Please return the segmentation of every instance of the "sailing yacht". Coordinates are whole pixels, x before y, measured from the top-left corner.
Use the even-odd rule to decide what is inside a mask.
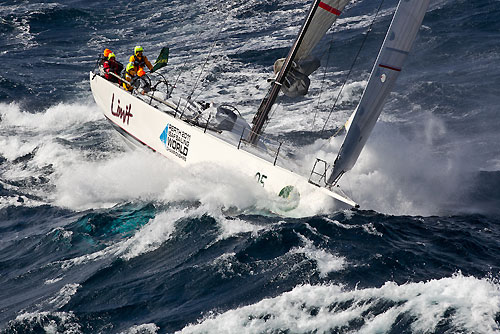
[[[186,167],[193,164],[208,163],[219,165],[255,179],[256,183],[269,192],[290,201],[289,210],[299,205],[302,195],[312,193],[323,198],[328,198],[343,206],[358,207],[357,203],[346,195],[338,185],[339,178],[353,167],[379,116],[387,96],[396,81],[414,41],[428,6],[430,0],[400,0],[359,104],[347,123],[347,132],[341,148],[333,165],[321,159],[311,162],[309,175],[299,175],[301,169],[290,159],[285,146],[268,138],[262,134],[270,112],[280,92],[294,97],[307,93],[309,75],[317,66],[317,61],[310,56],[311,51],[341,13],[348,0],[314,0],[298,35],[286,58],[275,62],[276,74],[250,125],[240,114],[235,106],[223,105],[216,107],[174,95],[165,77],[159,74],[150,85],[153,89],[146,91],[135,90],[131,92],[125,91],[119,85],[106,80],[98,71],[90,72],[90,86],[96,102],[114,128],[128,140],[137,145],[146,147]]]

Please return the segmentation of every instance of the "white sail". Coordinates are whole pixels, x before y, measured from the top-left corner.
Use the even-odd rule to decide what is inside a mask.
[[[320,60],[313,57],[305,58],[324,35],[341,11],[350,0],[313,0],[308,13],[304,21],[297,37],[286,58],[279,59],[275,61],[274,68],[275,77],[268,92],[262,101],[252,122],[253,124],[252,131],[248,138],[251,143],[255,143],[263,128],[265,123],[268,119],[269,113],[280,91],[290,97],[294,97],[307,94],[310,83],[308,75],[315,71],[320,65]]]
[[[319,4],[312,21],[310,27],[306,33],[303,41],[294,59],[294,61],[298,62],[308,57],[312,50],[326,33],[341,13],[346,5],[351,0],[322,0]]]
[[[307,94],[310,83],[309,75],[319,68],[320,64],[320,60],[311,56],[311,52],[319,42],[341,13],[346,5],[351,0],[324,0],[314,2],[312,9],[314,14],[292,60],[293,64],[288,73],[281,89],[284,94],[290,97],[294,97]],[[284,58],[276,60],[274,67],[274,73],[277,74],[285,62]]]
[[[361,152],[380,114],[386,98],[393,86],[399,74],[416,37],[429,4],[429,0],[400,0],[389,29],[372,71],[366,88],[353,116],[345,138],[327,182],[330,185],[335,184],[342,175],[353,167]]]

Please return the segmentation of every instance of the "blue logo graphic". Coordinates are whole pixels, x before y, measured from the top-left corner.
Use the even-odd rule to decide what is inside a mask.
[[[166,145],[167,145],[167,141],[169,128],[169,124],[167,124],[165,128],[161,134],[160,136],[160,140]]]

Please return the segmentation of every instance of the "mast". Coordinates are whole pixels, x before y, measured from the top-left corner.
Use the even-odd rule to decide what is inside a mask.
[[[258,138],[267,119],[270,111],[277,98],[278,95],[287,75],[291,68],[295,56],[318,7],[322,0],[315,0],[312,4],[307,17],[301,28],[300,32],[288,54],[282,67],[276,78],[273,82],[268,92],[262,101],[252,122],[253,125],[248,141],[253,144],[257,144]]]
[[[400,0],[392,21],[385,38],[358,106],[348,122],[346,136],[335,161],[330,175],[326,183],[330,187],[336,184],[342,175],[353,167],[359,156],[380,114],[385,103],[385,99],[392,89],[413,44],[428,7],[430,0]]]

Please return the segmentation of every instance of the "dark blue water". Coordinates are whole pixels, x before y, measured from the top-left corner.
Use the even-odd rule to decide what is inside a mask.
[[[194,166],[187,170],[149,152],[129,149],[104,119],[90,92],[88,77],[100,52],[108,46],[123,63],[139,43],[153,60],[163,46],[170,46],[170,65],[164,70],[180,91],[193,91],[200,99],[234,103],[249,121],[266,89],[266,81],[275,58],[284,56],[309,5],[299,0],[285,3],[277,1],[192,2],[151,0],[138,3],[69,1],[59,2],[4,1],[0,6],[0,118],[0,332],[5,333],[498,333],[500,329],[500,164],[498,97],[500,49],[500,2],[489,0],[467,1],[448,0],[432,1],[410,58],[356,167],[345,177],[344,189],[362,206],[359,212],[306,203],[288,217],[274,215],[275,201],[235,171],[221,171],[217,166]],[[319,150],[334,158],[324,145],[326,136],[320,131],[379,3],[363,0],[349,6],[315,52],[324,65],[313,77],[310,95],[299,100],[283,99],[267,131],[299,149],[300,160]],[[340,102],[327,125],[327,135],[343,124],[358,101],[396,4],[386,0],[351,74]]]

